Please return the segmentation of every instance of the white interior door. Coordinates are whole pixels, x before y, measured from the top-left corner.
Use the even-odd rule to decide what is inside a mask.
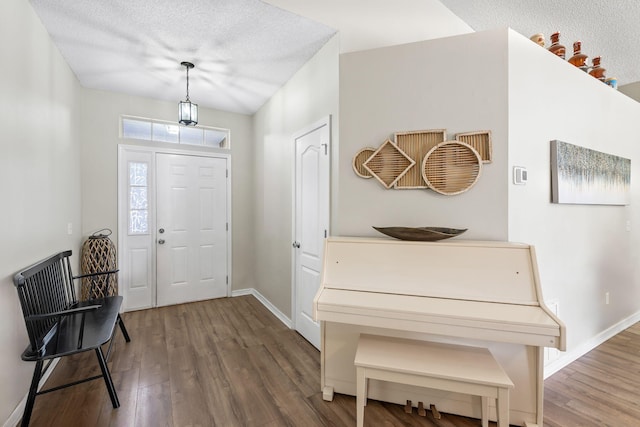
[[[159,306],[227,296],[227,283],[228,279],[227,264],[227,160],[223,158],[203,157],[157,153],[156,158],[157,194],[156,228],[157,286],[157,305]]]
[[[295,209],[294,274],[295,329],[318,349],[320,345],[320,330],[319,323],[313,320],[313,300],[319,286],[324,246],[324,241],[329,231],[329,214],[330,162],[329,158],[330,132],[330,122],[329,117],[294,136],[296,149],[295,162]]]

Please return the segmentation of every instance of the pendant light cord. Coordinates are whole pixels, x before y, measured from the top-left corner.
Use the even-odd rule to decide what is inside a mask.
[[[190,67],[186,66],[186,101],[189,102],[190,102],[189,95],[189,68]]]

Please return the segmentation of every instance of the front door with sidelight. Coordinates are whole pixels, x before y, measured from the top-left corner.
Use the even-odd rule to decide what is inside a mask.
[[[227,167],[229,156],[204,156],[156,152],[152,150],[121,146],[119,154],[119,243],[120,286],[125,308],[129,310],[228,296],[229,283],[228,176]]]

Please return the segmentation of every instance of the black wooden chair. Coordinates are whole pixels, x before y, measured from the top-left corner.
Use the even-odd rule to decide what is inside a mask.
[[[88,278],[109,275],[113,278],[117,271],[100,272],[73,277],[69,259],[73,251],[68,250],[54,255],[31,266],[16,274],[14,279],[23,313],[30,344],[21,355],[23,360],[36,362],[33,376],[22,420],[22,426],[28,426],[36,396],[103,377],[114,409],[120,406],[107,364],[112,347],[115,325],[118,324],[127,343],[131,340],[119,314],[122,296],[114,296],[78,302],[73,280],[84,277]],[[53,359],[91,350],[95,351],[102,374],[37,392],[38,385],[42,377],[49,367]],[[101,347],[110,341],[106,356]],[[43,370],[44,361],[48,360],[47,364]]]

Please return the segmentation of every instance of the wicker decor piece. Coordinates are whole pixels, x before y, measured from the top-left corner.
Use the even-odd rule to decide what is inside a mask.
[[[425,157],[422,166],[422,174],[425,181],[431,189],[441,194],[448,195],[454,195],[462,193],[470,189],[477,181],[481,173],[482,165],[482,160],[479,154],[473,147],[466,143],[458,141],[445,141],[430,150]]]
[[[363,167],[365,161],[366,161],[375,153],[376,149],[370,147],[366,147],[358,152],[353,158],[352,166],[354,171],[359,177],[367,179],[372,178],[372,174]]]
[[[397,147],[395,143],[388,139],[364,162],[363,167],[387,189],[391,188],[415,163],[409,156]]]
[[[82,247],[81,268],[82,274],[110,271],[116,270],[116,249],[114,243],[107,237],[111,234],[111,230],[105,229],[100,230],[93,234],[83,243]],[[82,278],[81,293],[81,300],[84,300],[104,297],[118,295],[117,274],[110,274],[91,278]],[[109,234],[98,234],[106,230]]]
[[[463,133],[459,133],[454,136],[456,140],[467,143],[475,149],[479,154],[484,163],[490,163],[492,160],[492,150],[491,131],[488,130],[484,131],[479,131]]]
[[[402,132],[395,133],[395,144],[417,163],[410,168],[408,172],[396,182],[395,189],[420,189],[428,187],[422,176],[420,167],[425,156],[429,150],[438,144],[446,140],[446,129],[434,129],[430,130]]]

